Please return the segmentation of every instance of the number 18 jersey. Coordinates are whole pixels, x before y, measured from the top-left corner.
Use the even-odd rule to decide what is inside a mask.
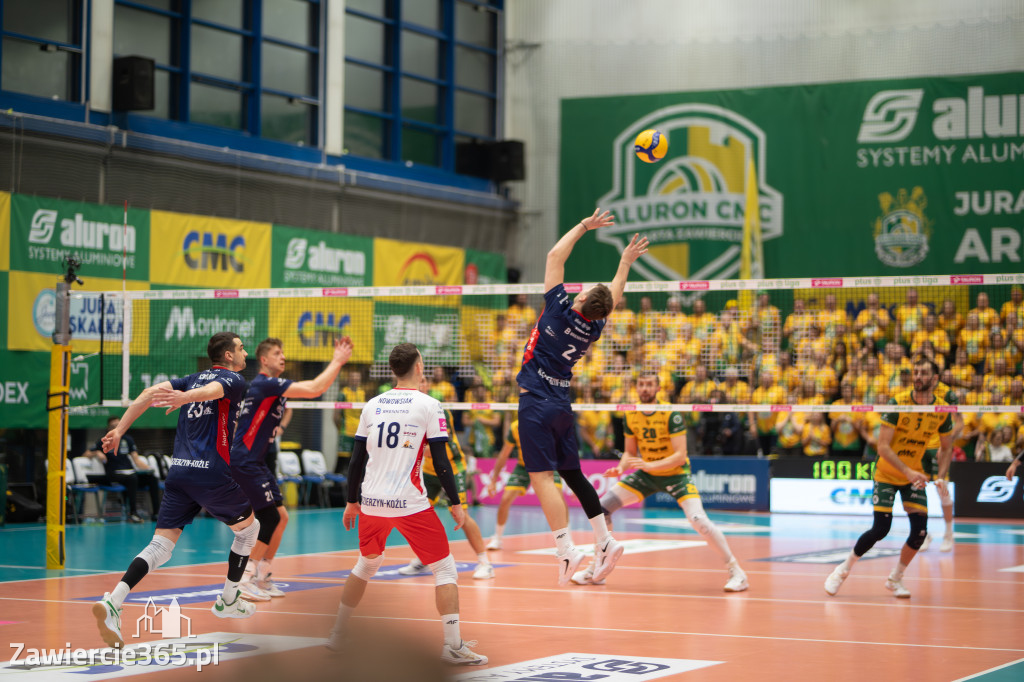
[[[397,388],[386,392],[369,400],[363,409],[354,439],[366,442],[367,460],[361,491],[362,513],[373,516],[394,517],[410,515],[430,508],[422,477],[423,458],[428,455],[425,443],[434,441],[447,442],[448,432],[445,414],[439,401],[417,390]]]

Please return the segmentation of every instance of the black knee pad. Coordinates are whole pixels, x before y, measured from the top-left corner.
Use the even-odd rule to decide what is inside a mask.
[[[878,542],[886,537],[891,528],[892,518],[891,512],[884,512],[874,511],[874,523],[871,528],[860,536],[854,548],[854,552],[858,557],[862,556]]]
[[[589,519],[603,513],[599,496],[594,488],[580,469],[571,469],[569,470],[558,470],[563,482],[573,491]]]
[[[280,521],[280,514],[275,506],[271,505],[255,511],[254,514],[256,518],[260,523],[260,529],[257,537],[258,541],[265,544],[269,544],[273,534]]]
[[[919,513],[912,513],[908,515],[910,526],[910,532],[906,544],[914,550],[919,550],[927,536],[927,515]]]

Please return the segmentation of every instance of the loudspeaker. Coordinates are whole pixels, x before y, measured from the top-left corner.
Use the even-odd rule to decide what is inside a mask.
[[[524,153],[524,142],[516,140],[506,140],[492,143],[490,170],[490,178],[497,182],[525,180]]]
[[[487,179],[490,175],[490,147],[489,143],[474,142],[460,142],[456,144],[455,167],[456,173]]]
[[[119,57],[114,60],[112,85],[113,95],[113,110],[118,111],[134,111],[151,110],[155,108],[154,95],[155,90],[154,82],[155,61],[148,58],[135,56]]]

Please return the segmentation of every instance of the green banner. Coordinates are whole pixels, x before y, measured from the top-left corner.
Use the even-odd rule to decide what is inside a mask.
[[[249,352],[254,353],[257,344],[268,336],[268,299],[240,299],[194,300],[149,301],[149,355],[174,358],[187,357],[206,357],[206,343],[212,335],[221,331],[233,332],[239,335]]]
[[[49,372],[50,354],[42,352],[13,352],[0,349],[0,365],[4,367],[0,380],[0,424],[5,428],[47,428],[46,404],[49,385]]]
[[[7,349],[8,345],[7,336],[7,329],[9,321],[8,314],[8,298],[9,294],[8,273],[4,271],[0,271],[0,349]]]
[[[461,361],[457,348],[461,332],[461,315],[459,309],[434,306],[418,306],[401,303],[383,302],[377,301],[374,311],[374,339],[375,353],[374,362],[387,365],[391,349],[400,343],[409,342],[416,344],[427,365],[455,365]]]
[[[88,276],[121,279],[124,266],[127,279],[144,281],[149,279],[149,210],[129,209],[127,228],[124,223],[123,207],[107,206],[14,194],[11,199],[11,241],[10,270],[61,274],[64,270],[63,260],[72,255],[82,263],[79,273],[88,286]]]
[[[271,284],[274,288],[295,287],[340,287],[372,285],[373,249],[373,239],[369,238],[275,225],[272,230],[272,261]]]
[[[564,100],[562,104],[560,226],[564,232],[599,206],[613,210],[617,224],[581,240],[566,266],[569,281],[593,281],[612,276],[622,248],[637,231],[650,239],[650,253],[634,266],[635,276],[651,280],[737,278],[745,203],[745,171],[750,161],[756,169],[766,277],[1014,272],[1020,269],[1024,240],[1024,111],[1022,73],[987,75]],[[668,154],[658,163],[644,163],[633,153],[636,134],[650,127],[668,136]]]
[[[479,285],[502,284],[507,283],[506,257],[502,254],[465,249],[465,285]],[[506,308],[508,304],[507,296],[480,296],[464,297],[463,304],[470,306],[500,309]]]

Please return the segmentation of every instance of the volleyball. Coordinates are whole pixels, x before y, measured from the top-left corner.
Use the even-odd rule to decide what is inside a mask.
[[[638,158],[647,163],[655,163],[664,157],[667,151],[668,145],[667,136],[659,130],[653,129],[649,129],[643,131],[636,136],[634,147],[634,151]]]

